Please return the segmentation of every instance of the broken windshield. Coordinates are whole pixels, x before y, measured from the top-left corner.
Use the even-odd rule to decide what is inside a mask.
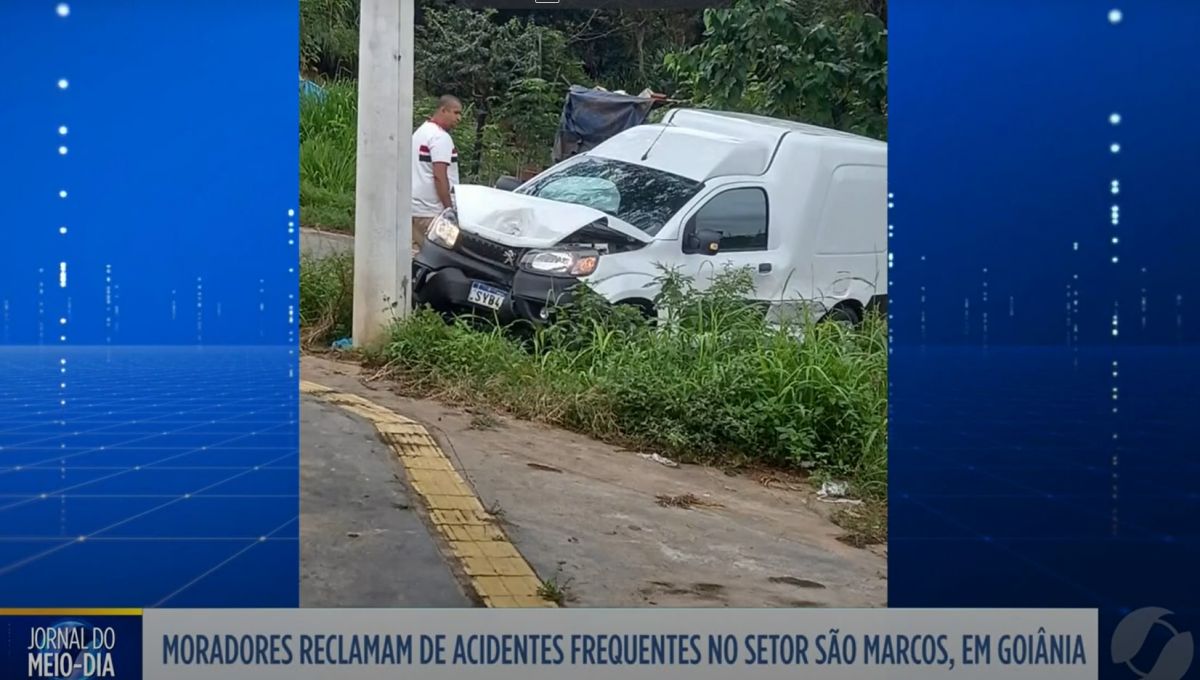
[[[664,225],[703,186],[699,182],[654,169],[621,161],[587,156],[551,170],[519,190],[519,193],[541,198],[591,207],[635,226],[650,235],[656,234]]]

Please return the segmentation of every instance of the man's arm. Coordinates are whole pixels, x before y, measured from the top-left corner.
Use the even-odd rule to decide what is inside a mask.
[[[434,185],[439,199],[445,208],[452,208],[451,202],[450,185],[448,174],[449,163],[440,162],[434,162],[433,167]]]

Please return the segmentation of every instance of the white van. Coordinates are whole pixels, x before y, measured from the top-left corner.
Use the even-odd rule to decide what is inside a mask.
[[[572,286],[582,280],[611,302],[637,305],[652,314],[661,267],[677,268],[702,288],[722,266],[749,267],[755,278],[755,301],[770,304],[771,315],[807,310],[816,317],[855,323],[871,308],[887,309],[887,143],[804,124],[742,114],[682,109],[668,112],[661,123],[630,128],[589,151],[559,163],[511,191],[463,184],[455,189],[455,208],[436,218],[414,263],[414,301],[445,311],[473,310],[507,320],[546,320],[548,306],[569,297]]]

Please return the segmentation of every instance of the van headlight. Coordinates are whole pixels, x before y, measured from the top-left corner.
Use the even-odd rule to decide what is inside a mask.
[[[428,240],[449,249],[454,248],[460,235],[460,230],[458,226],[455,213],[451,210],[446,210],[433,219],[427,230],[426,236]]]
[[[568,275],[578,277],[584,277],[594,273],[598,265],[599,253],[595,251],[583,250],[535,250],[529,252],[522,257],[520,264],[522,268],[532,272],[547,274]]]

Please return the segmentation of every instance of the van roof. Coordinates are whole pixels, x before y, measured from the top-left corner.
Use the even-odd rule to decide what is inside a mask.
[[[748,114],[690,109],[678,109],[668,112],[661,124],[646,124],[633,127],[605,141],[587,153],[655,168],[698,181],[705,181],[714,177],[733,175],[761,175],[767,171],[783,138],[792,133],[826,138],[827,142],[876,145],[885,148],[887,143],[857,135],[801,123]]]
[[[752,114],[701,109],[674,109],[664,117],[663,122],[699,129],[745,135],[749,137],[767,136],[778,139],[788,132],[796,132],[808,135],[852,140],[880,146],[887,146],[885,142],[856,134],[799,122]]]

